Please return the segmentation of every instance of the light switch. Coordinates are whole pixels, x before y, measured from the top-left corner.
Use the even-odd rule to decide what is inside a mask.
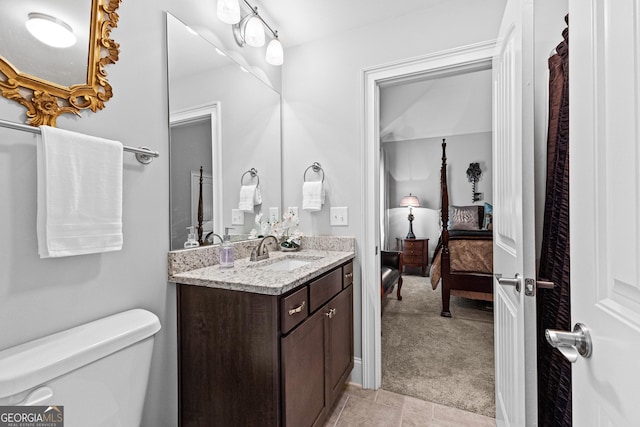
[[[269,210],[269,219],[270,221],[279,219],[279,208],[277,207],[270,207]]]
[[[244,211],[243,211],[239,209],[232,209],[232,225],[244,225]]]
[[[331,207],[330,212],[330,224],[334,226],[348,226],[348,207]]]

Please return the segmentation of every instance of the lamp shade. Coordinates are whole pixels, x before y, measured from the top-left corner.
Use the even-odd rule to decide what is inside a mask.
[[[258,47],[264,46],[265,42],[265,36],[264,27],[260,19],[254,14],[246,23],[244,37],[245,41],[249,46]]]
[[[266,62],[272,65],[278,66],[283,64],[283,48],[281,42],[277,38],[273,38],[267,47],[266,56]]]
[[[419,199],[415,196],[410,193],[410,195],[409,196],[405,196],[401,199],[400,206],[403,207],[419,207],[420,205]]]
[[[240,9],[239,0],[218,0],[217,5],[217,15],[220,20],[225,23],[230,24],[237,24],[240,20]]]

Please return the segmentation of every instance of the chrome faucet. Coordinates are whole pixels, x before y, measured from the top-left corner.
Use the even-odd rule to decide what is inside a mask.
[[[250,256],[250,261],[257,261],[269,258],[269,255],[267,247],[265,243],[266,240],[272,238],[275,242],[277,246],[278,240],[276,236],[272,235],[268,235],[262,238],[257,247],[254,247]]]
[[[211,239],[211,244],[214,244],[215,238],[216,237],[218,237],[221,243],[223,243],[223,238],[219,235],[213,232],[211,232],[207,234],[205,238],[205,241],[208,241],[210,236],[214,236]]]

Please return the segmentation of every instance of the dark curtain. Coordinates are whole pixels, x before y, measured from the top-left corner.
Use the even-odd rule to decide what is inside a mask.
[[[548,62],[550,74],[549,87],[549,123],[547,147],[547,176],[543,236],[539,272],[539,277],[553,282],[556,286],[553,290],[541,289],[537,296],[538,340],[538,394],[539,426],[572,426],[571,403],[571,364],[561,354],[547,343],[544,334],[546,328],[571,331],[570,300],[569,206],[569,100],[568,27],[561,33],[564,39],[556,48],[556,53],[550,57]],[[568,26],[568,15],[564,19]]]

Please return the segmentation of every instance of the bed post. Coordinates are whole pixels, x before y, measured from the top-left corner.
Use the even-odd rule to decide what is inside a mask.
[[[443,137],[442,148],[441,185],[441,208],[442,230],[441,270],[442,302],[442,307],[441,316],[446,317],[451,317],[449,305],[450,299],[450,254],[448,246],[449,238],[448,224],[449,220],[449,203],[446,168],[446,141]]]

